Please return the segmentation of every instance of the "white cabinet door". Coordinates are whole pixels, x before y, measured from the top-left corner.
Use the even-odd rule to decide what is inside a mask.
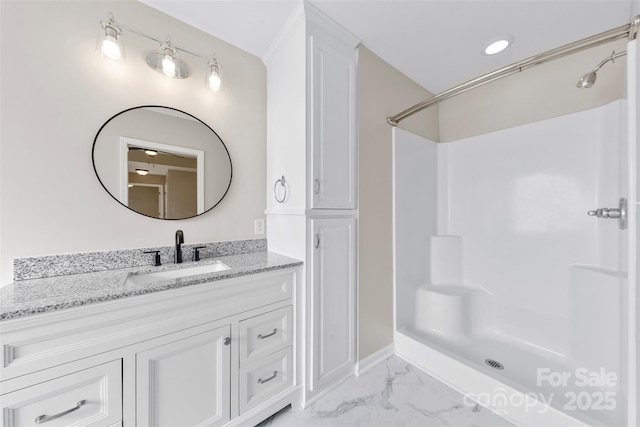
[[[136,354],[136,374],[137,426],[221,426],[230,420],[230,346],[225,339],[230,336],[230,326],[226,326],[166,344]]]
[[[357,197],[356,192],[356,107],[355,99],[356,89],[356,49],[338,49],[315,36],[311,36],[311,138],[312,154],[310,187],[311,201],[311,208],[332,209],[355,209]]]
[[[313,252],[311,270],[310,297],[308,305],[311,329],[310,344],[310,388],[314,395],[324,387],[334,385],[338,381],[353,373],[355,361],[355,260],[356,218],[321,218],[311,220],[312,240],[311,238]]]

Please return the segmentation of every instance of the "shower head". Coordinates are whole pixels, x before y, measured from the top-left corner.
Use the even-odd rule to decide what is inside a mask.
[[[618,58],[627,54],[627,51],[618,52],[617,54],[614,50],[610,56],[606,58],[602,61],[592,70],[581,77],[576,86],[579,88],[584,89],[591,88],[595,84],[597,77],[597,73],[608,61],[614,62],[614,60]]]
[[[583,75],[580,79],[577,84],[577,87],[583,89],[587,88],[591,88],[595,83],[597,78],[597,70],[593,70]]]

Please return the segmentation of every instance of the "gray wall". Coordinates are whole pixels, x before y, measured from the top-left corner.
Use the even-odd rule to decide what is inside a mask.
[[[392,127],[386,123],[386,117],[393,115],[431,96],[429,92],[388,64],[362,45],[359,49],[359,231],[359,287],[358,291],[359,319],[359,361],[392,343],[393,339],[393,277],[392,200]],[[400,127],[433,140],[438,141],[438,109],[434,108],[415,115],[401,123]]]
[[[0,264],[2,285],[12,279],[11,259],[18,257],[142,247],[171,244],[176,228],[184,230],[186,243],[254,238],[253,219],[264,217],[266,180],[266,69],[260,59],[138,2],[120,1],[0,1],[1,84],[0,123],[1,152],[0,163]],[[229,149],[234,169],[232,187],[223,202],[209,213],[196,218],[176,222],[151,219],[132,212],[115,202],[101,187],[92,169],[91,148],[96,132],[107,119],[124,109],[149,104],[170,106],[193,114],[216,131]],[[155,43],[130,33],[125,36],[126,62],[114,63],[101,58],[95,51],[100,20],[105,20],[110,10],[117,20],[137,30],[162,39],[170,34],[175,45],[208,55],[215,51],[222,68],[223,92],[215,94],[204,86],[206,61],[184,55],[193,75],[185,80],[168,79],[150,70],[143,57],[158,48]]]

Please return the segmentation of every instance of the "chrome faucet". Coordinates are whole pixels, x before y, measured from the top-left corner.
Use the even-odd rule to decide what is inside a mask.
[[[182,250],[180,245],[184,243],[184,235],[182,230],[177,230],[175,236],[175,247],[174,262],[177,263],[182,263]]]

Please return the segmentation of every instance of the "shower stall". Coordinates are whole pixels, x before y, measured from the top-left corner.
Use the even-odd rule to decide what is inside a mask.
[[[636,17],[629,25],[615,30],[628,38],[625,96],[601,106],[440,144],[394,127],[394,309],[396,353],[462,392],[468,405],[479,403],[520,424],[540,426],[591,425],[621,426],[638,424],[638,286],[636,280],[636,234],[638,117],[640,52],[636,38],[640,18]],[[407,116],[477,86],[528,67],[517,64],[454,88],[387,120],[394,125]],[[602,66],[624,55],[616,51],[578,81],[578,87],[589,90]],[[586,49],[583,41],[550,51],[567,55],[577,48]],[[598,37],[613,36],[614,30],[593,37]]]

